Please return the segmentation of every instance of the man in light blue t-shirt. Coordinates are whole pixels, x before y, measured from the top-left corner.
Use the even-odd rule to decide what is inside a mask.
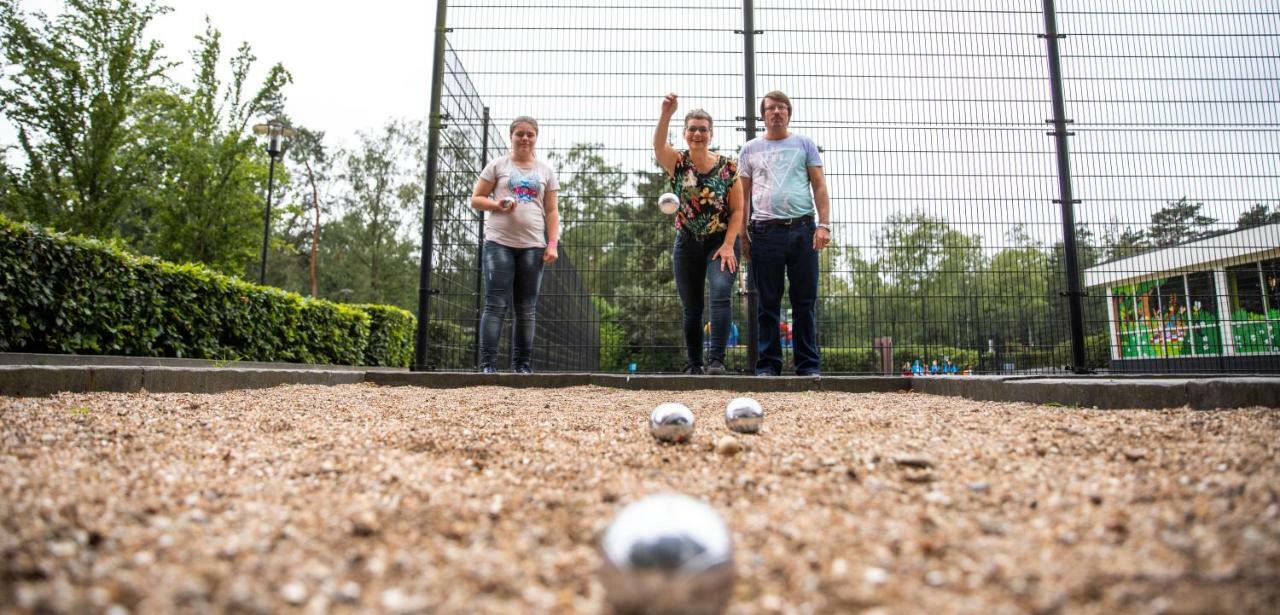
[[[761,112],[766,128],[766,135],[751,140],[742,147],[739,160],[739,178],[750,205],[743,261],[750,257],[750,282],[758,294],[758,358],[755,370],[759,376],[780,376],[783,364],[779,327],[782,294],[786,284],[793,312],[792,332],[796,375],[816,376],[821,374],[820,356],[817,340],[816,306],[819,275],[819,252],[831,242],[830,203],[820,154],[812,139],[788,132],[793,107],[788,97],[780,91],[772,91],[761,100]]]

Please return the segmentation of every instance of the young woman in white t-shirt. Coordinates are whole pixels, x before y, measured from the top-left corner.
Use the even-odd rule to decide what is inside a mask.
[[[480,322],[480,370],[485,373],[496,373],[497,348],[509,297],[514,304],[515,322],[513,341],[512,369],[517,373],[532,373],[532,353],[538,296],[544,266],[558,258],[559,215],[557,208],[558,183],[554,170],[534,155],[539,126],[533,118],[522,115],[513,121],[510,128],[511,153],[491,161],[481,173],[473,191],[470,204],[474,210],[486,212],[484,229],[483,264],[485,303]]]

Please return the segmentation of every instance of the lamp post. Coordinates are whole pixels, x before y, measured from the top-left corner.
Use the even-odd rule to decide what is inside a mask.
[[[266,204],[264,215],[264,231],[261,251],[260,266],[260,284],[265,285],[265,280],[271,209],[273,192],[274,167],[283,150],[282,141],[283,137],[292,137],[297,133],[293,130],[276,121],[272,121],[266,124],[255,124],[252,129],[256,135],[268,135],[268,141],[266,149],[270,159]]]

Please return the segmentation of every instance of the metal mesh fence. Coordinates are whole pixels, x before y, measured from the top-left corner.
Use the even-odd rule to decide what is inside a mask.
[[[437,160],[437,178],[432,225],[431,311],[428,324],[428,367],[440,369],[471,369],[478,363],[478,339],[476,333],[483,304],[481,250],[484,240],[483,217],[469,206],[474,183],[487,162],[505,150],[505,130],[490,118],[488,110],[456,52],[446,48],[441,106],[442,124]],[[595,353],[599,337],[599,324],[589,297],[572,263],[573,248],[567,246],[561,259],[544,272],[535,351],[541,369],[556,371],[596,371],[598,364]],[[500,345],[499,365],[509,365],[511,320],[509,313]]]
[[[1092,327],[1109,332],[1111,366],[1128,371],[1280,371],[1280,293],[1273,284],[1280,266],[1280,106],[1280,8],[1273,2],[1162,3],[1061,1],[1064,81],[1075,131],[1073,155],[1075,190],[1081,200],[1079,224]]]
[[[1040,0],[996,0],[974,10],[964,3],[915,0],[856,1],[755,2],[752,63],[755,95],[780,88],[794,100],[791,128],[819,144],[832,199],[835,244],[823,253],[818,316],[824,373],[865,373],[933,366],[976,373],[1053,371],[1072,363],[1060,164],[1056,158],[1045,11]],[[1058,25],[1075,190],[1076,252],[1083,271],[1086,363],[1090,368],[1141,371],[1252,371],[1280,369],[1280,298],[1270,285],[1280,269],[1277,96],[1280,13],[1269,2],[1150,3],[1059,1]],[[506,152],[505,126],[517,115],[534,115],[541,125],[537,151],[559,174],[564,263],[544,281],[536,358],[541,370],[676,371],[684,362],[679,303],[671,272],[672,222],[654,206],[668,185],[649,147],[663,94],[680,93],[677,122],[689,108],[704,107],[715,119],[714,146],[733,157],[747,138],[743,2],[709,2],[694,6],[577,0],[528,3],[469,0],[449,6],[450,49],[443,106],[450,137],[444,140],[435,257],[437,298],[431,315],[435,367],[473,368],[480,227],[466,202],[483,158]],[[748,372],[746,301],[734,301],[729,368]],[[492,114],[485,151],[483,109]],[[888,357],[877,352],[878,340],[892,344]],[[684,148],[677,124],[669,138]]]

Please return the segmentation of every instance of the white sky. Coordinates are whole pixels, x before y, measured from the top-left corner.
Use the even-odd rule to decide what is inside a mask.
[[[206,14],[223,36],[223,69],[242,41],[250,44],[257,58],[251,83],[259,85],[267,68],[278,62],[291,72],[294,82],[286,88],[287,110],[297,123],[326,132],[330,145],[350,142],[358,130],[375,130],[392,118],[426,119],[430,85],[430,68],[436,3],[424,0],[363,0],[356,2],[329,0],[162,0],[174,10],[152,22],[150,34],[164,45],[167,58],[184,63],[170,77],[185,84],[191,80],[190,54],[195,44],[194,37],[203,32]],[[21,6],[28,11],[42,11],[52,15],[62,11],[63,0],[21,0]],[[14,144],[12,128],[5,125],[0,133],[0,143]]]

